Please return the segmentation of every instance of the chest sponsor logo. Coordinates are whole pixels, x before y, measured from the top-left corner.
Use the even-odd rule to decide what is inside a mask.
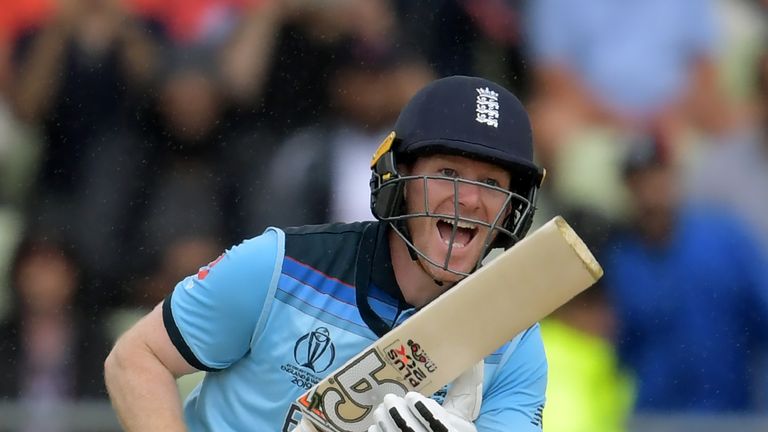
[[[329,330],[325,327],[319,327],[314,330],[298,338],[294,345],[293,354],[295,363],[287,363],[281,366],[281,370],[292,376],[292,383],[303,390],[307,390],[319,382],[321,378],[318,374],[327,370],[333,363],[335,359],[336,350],[331,338]]]

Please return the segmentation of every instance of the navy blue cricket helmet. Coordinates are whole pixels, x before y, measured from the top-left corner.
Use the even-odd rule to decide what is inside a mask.
[[[496,164],[510,172],[512,180],[509,216],[490,227],[504,235],[496,236],[492,247],[509,247],[525,235],[530,227],[535,209],[535,198],[545,173],[533,162],[533,145],[531,125],[527,112],[517,97],[500,85],[484,78],[462,76],[453,76],[433,81],[418,92],[402,110],[393,130],[374,155],[371,165],[371,210],[378,220],[393,222],[416,216],[430,216],[426,214],[405,214],[403,202],[404,176],[397,171],[398,164],[408,164],[418,157],[433,154],[457,155]]]

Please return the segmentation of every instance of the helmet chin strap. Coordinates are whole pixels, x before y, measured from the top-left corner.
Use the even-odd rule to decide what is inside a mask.
[[[427,274],[434,282],[438,287],[443,287],[446,282],[438,279],[435,276],[432,272],[430,266],[436,266],[428,261],[424,260],[420,260],[418,254],[414,252],[413,248],[406,244],[410,256],[413,261],[416,261],[421,268],[423,272]],[[479,260],[476,265],[469,273],[471,274],[480,267],[482,260]],[[458,274],[446,268],[439,267],[450,272],[458,275]],[[456,284],[468,276],[463,276]]]
[[[412,257],[415,257],[415,261],[418,263],[422,270],[423,271],[430,277],[437,286],[442,287],[444,286],[444,282],[437,279],[427,267],[430,264],[425,264],[420,260],[418,260],[418,258],[415,253],[411,253]],[[412,248],[408,247],[409,251]]]
[[[429,263],[425,264],[420,260],[418,255],[414,249],[407,243],[412,243],[413,241],[407,226],[407,223],[403,220],[399,220],[401,221],[394,222],[398,225],[397,229],[401,230],[401,235],[405,237],[408,241],[406,243],[406,248],[408,251],[410,258],[419,265],[423,272],[429,276],[437,286],[442,287],[444,286],[445,282],[437,279],[428,267]]]

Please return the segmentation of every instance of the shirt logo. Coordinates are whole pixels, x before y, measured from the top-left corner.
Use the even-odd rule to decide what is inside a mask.
[[[498,93],[487,88],[477,88],[476,90],[478,94],[476,102],[476,120],[477,122],[498,128],[499,108],[498,97]]]
[[[200,268],[197,274],[197,278],[202,281],[203,280],[207,277],[212,268],[222,260],[225,254],[222,254],[219,256],[214,260],[207,264],[207,265]]]
[[[329,330],[323,326],[318,328],[304,335],[298,339],[294,347],[294,358],[297,364],[314,372],[319,373],[325,371],[333,362],[335,358],[335,347],[331,340]]]

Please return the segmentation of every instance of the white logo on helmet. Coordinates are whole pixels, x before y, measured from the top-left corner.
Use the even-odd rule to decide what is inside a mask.
[[[476,90],[478,94],[477,99],[476,114],[477,112],[476,121],[497,128],[498,126],[499,110],[498,93],[487,88],[477,88]]]

